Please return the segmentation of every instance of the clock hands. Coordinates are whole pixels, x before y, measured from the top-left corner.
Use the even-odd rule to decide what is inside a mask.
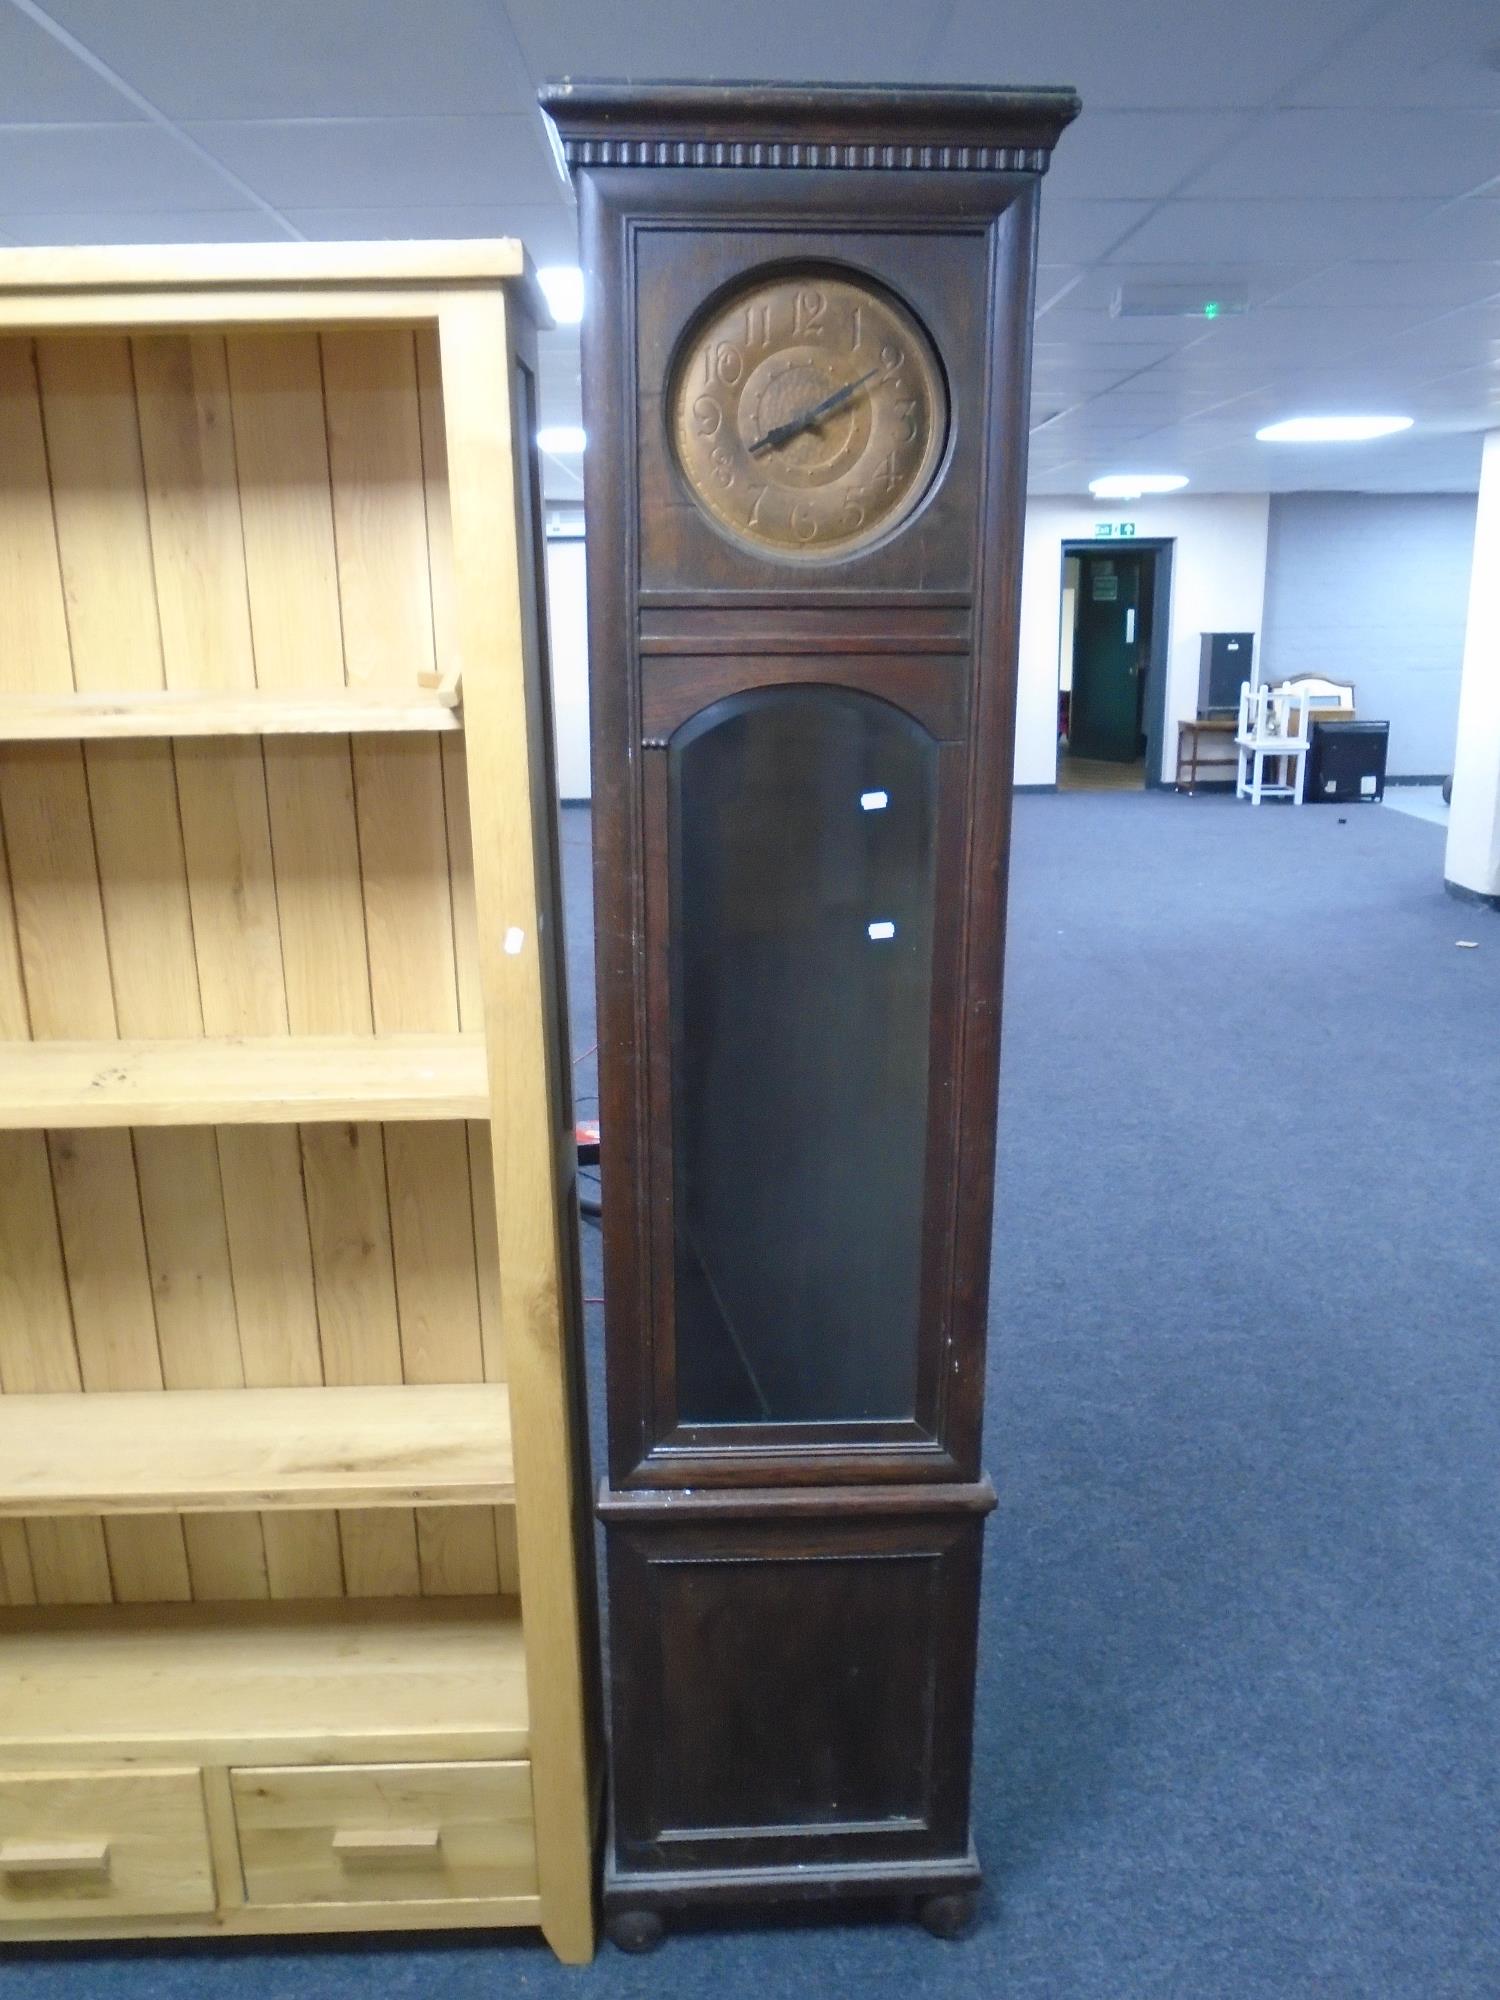
[[[752,455],[784,444],[844,404],[866,383],[881,371],[872,367],[864,375],[836,390],[796,416],[771,428],[747,447]]]

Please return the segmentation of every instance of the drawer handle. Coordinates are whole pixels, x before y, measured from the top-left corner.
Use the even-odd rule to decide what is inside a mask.
[[[335,1831],[332,1842],[334,1853],[347,1863],[432,1859],[439,1853],[442,1833],[435,1827],[411,1827],[373,1830]]]
[[[106,1841],[85,1841],[72,1842],[12,1841],[0,1845],[0,1874],[108,1876],[110,1867],[110,1844]]]

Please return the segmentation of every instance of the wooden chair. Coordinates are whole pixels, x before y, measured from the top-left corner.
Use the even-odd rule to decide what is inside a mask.
[[[1235,741],[1238,750],[1236,798],[1249,797],[1256,806],[1266,797],[1285,797],[1302,804],[1309,735],[1310,697],[1301,687],[1274,688],[1242,683]],[[1280,766],[1275,780],[1266,780],[1267,760]]]

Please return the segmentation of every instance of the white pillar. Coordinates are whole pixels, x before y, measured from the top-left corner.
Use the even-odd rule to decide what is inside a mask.
[[[1447,886],[1460,897],[1482,899],[1500,908],[1500,432],[1492,432],[1484,440],[1459,709],[1445,869]]]

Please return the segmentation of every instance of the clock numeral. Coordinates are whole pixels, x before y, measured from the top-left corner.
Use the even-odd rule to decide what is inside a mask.
[[[746,347],[765,347],[770,345],[771,307],[769,301],[757,304],[753,303],[746,308]]]
[[[790,525],[798,540],[804,543],[810,543],[816,538],[819,528],[819,522],[809,502],[801,501],[793,508],[790,515]]]
[[[888,370],[898,370],[904,363],[905,357],[903,349],[895,342],[887,342],[881,346],[881,363]]]
[[[751,528],[760,527],[760,512],[767,490],[766,485],[750,486],[747,490],[754,496],[747,521],[747,526]]]
[[[882,460],[876,470],[875,479],[882,485],[887,494],[895,492],[902,483],[897,466],[897,453],[893,451]]]
[[[692,412],[698,435],[706,439],[716,437],[723,424],[723,409],[711,396],[700,394],[693,403]]]
[[[717,382],[733,387],[742,379],[745,372],[744,356],[739,347],[726,339],[706,344],[704,351],[705,382],[711,386]]]
[[[802,289],[797,293],[794,303],[794,336],[812,338],[820,338],[824,330],[822,323],[827,303],[825,295],[815,289]]]
[[[733,461],[727,449],[722,445],[715,448],[711,456],[711,462],[713,469],[711,476],[720,487],[727,489],[733,486],[735,479]]]
[[[862,307],[857,304],[852,309],[851,332],[851,351],[858,349],[862,343],[863,334],[862,323]]]
[[[903,442],[910,444],[917,443],[919,436],[919,429],[916,416],[919,406],[918,399],[903,399],[896,401],[894,406],[896,414],[904,423],[906,428]]]
[[[845,497],[839,520],[840,527],[847,533],[854,533],[865,525],[866,511],[862,496],[865,490],[862,486],[850,488]]]

